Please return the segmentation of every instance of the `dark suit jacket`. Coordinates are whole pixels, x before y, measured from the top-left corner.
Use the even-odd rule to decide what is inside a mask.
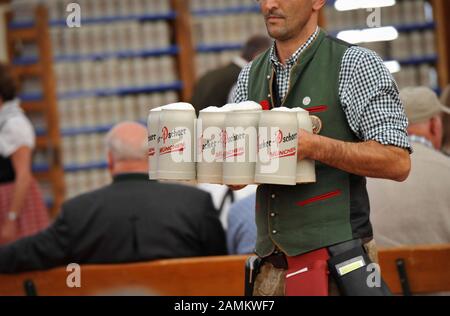
[[[233,63],[231,63],[225,66],[209,72],[200,78],[195,87],[191,102],[195,108],[198,114],[199,111],[209,106],[216,106],[220,107],[226,104],[228,100],[228,96],[232,87],[236,83],[241,70],[241,68]]]
[[[219,255],[226,254],[225,234],[209,194],[194,187],[160,183],[148,180],[148,176],[144,174],[128,174],[116,176],[112,184],[98,190],[76,197],[64,203],[58,218],[47,230],[0,248],[0,273],[8,273],[32,270],[46,269],[71,263],[116,263],[168,258]]]

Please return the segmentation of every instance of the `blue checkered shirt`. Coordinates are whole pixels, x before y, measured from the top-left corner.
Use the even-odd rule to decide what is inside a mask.
[[[342,60],[339,81],[339,97],[350,127],[359,139],[365,141],[373,140],[385,145],[391,145],[407,149],[412,152],[406,129],[409,124],[399,95],[397,84],[379,56],[375,52],[361,47],[351,46],[346,51]],[[304,44],[288,59],[284,65],[280,62],[276,53],[275,42],[270,49],[270,57],[276,73],[276,81],[280,98],[285,99],[288,89],[291,69],[297,62],[301,54],[313,41],[321,29],[317,28]],[[233,100],[236,104],[248,100],[248,82],[252,63],[249,63],[240,73]]]

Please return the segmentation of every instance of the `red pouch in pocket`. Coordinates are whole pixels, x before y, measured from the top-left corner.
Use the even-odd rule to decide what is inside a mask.
[[[293,257],[287,257],[288,265],[288,269],[286,275],[285,296],[328,296],[328,272],[327,261],[329,257],[328,252],[326,248],[322,248],[305,254]]]

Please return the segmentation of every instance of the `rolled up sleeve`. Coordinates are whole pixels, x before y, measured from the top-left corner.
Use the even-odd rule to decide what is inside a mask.
[[[353,131],[361,140],[366,141],[373,140],[385,145],[391,145],[407,149],[412,153],[412,148],[409,141],[407,132],[408,122],[403,105],[400,99],[397,84],[379,56],[375,53],[369,50],[357,47],[352,47],[347,50],[344,56],[341,68],[340,87],[340,98],[350,126]]]

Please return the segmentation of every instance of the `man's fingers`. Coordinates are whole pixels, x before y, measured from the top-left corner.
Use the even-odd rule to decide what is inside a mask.
[[[228,186],[231,190],[236,191],[240,190],[246,187],[246,185],[228,185]]]

